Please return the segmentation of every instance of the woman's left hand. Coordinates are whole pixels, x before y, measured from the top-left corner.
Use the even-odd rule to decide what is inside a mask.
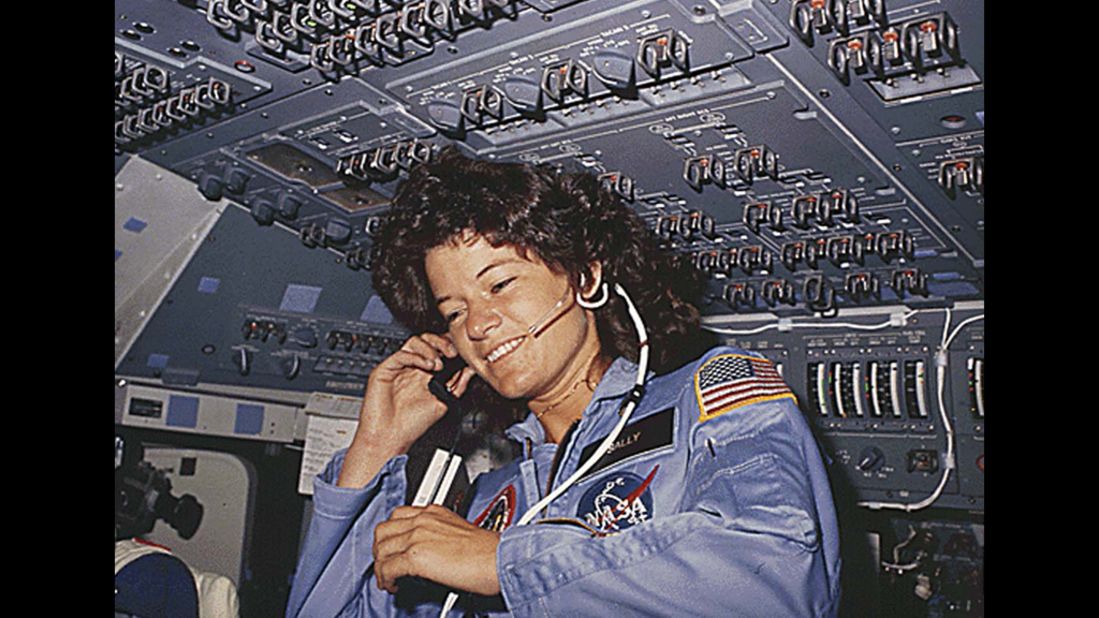
[[[396,579],[403,576],[418,576],[452,588],[489,596],[499,594],[500,588],[496,570],[496,552],[499,541],[499,533],[482,529],[466,521],[448,509],[437,505],[424,507],[397,507],[388,520],[376,526],[373,550],[378,587],[392,593],[397,591]]]

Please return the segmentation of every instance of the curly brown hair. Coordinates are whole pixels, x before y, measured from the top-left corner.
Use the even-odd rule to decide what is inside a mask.
[[[577,288],[591,261],[601,262],[604,281],[620,283],[627,290],[645,321],[651,345],[651,368],[660,374],[698,356],[709,343],[699,327],[699,311],[692,302],[704,290],[704,279],[688,262],[662,250],[639,217],[589,174],[561,173],[547,166],[483,161],[467,158],[450,145],[430,162],[415,167],[396,191],[389,214],[377,233],[373,251],[373,286],[398,320],[415,331],[444,332],[447,327],[436,306],[425,272],[425,253],[471,230],[494,246],[511,245],[523,255],[535,254],[554,272],[567,275]],[[623,300],[612,292],[611,301],[595,312],[602,352],[612,358],[621,355],[637,362],[638,337]]]

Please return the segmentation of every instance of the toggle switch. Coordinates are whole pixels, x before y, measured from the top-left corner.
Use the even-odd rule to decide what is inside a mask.
[[[582,97],[587,97],[587,74],[583,67],[569,59],[565,62],[551,65],[544,69],[540,85],[542,92],[552,100],[561,103],[567,94],[571,92]]]
[[[692,157],[685,160],[682,177],[691,187],[697,191],[701,191],[704,185],[708,184],[712,181],[711,174],[711,167],[714,158],[713,154],[704,156]]]
[[[891,280],[891,286],[899,297],[904,298],[906,291],[914,295],[927,296],[929,292],[927,287],[928,275],[925,273],[921,273],[919,269],[901,269],[893,273]]]
[[[792,283],[784,279],[771,280],[764,281],[761,289],[761,295],[766,303],[773,308],[779,303],[787,304],[792,306],[796,304],[795,290]]]
[[[635,199],[633,179],[619,171],[613,171],[598,176],[598,180],[602,188],[612,193],[617,195],[628,202],[633,202]]]
[[[689,71],[689,42],[683,34],[675,30],[669,29],[642,39],[639,43],[636,61],[652,78],[659,78],[663,67],[673,66],[684,72]]]
[[[853,301],[858,303],[871,298],[880,298],[880,281],[876,276],[870,273],[862,272],[864,273],[851,273],[846,276],[844,286],[845,291],[848,297]]]
[[[755,304],[755,290],[749,283],[734,283],[726,286],[724,292],[723,296],[727,303],[734,309],[736,309],[743,305],[752,309]]]
[[[795,226],[806,230],[810,227],[809,222],[810,218],[815,219],[817,215],[817,209],[818,199],[814,196],[802,196],[794,198],[791,208],[791,216]]]
[[[769,216],[772,211],[769,203],[753,203],[744,205],[742,219],[743,223],[754,233],[759,234],[761,223],[769,220]]]
[[[802,241],[795,241],[784,244],[781,250],[781,260],[784,266],[791,271],[795,271],[798,263],[804,259],[806,247],[806,243]]]

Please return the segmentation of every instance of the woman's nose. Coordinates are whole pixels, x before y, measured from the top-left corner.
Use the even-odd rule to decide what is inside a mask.
[[[468,335],[472,340],[477,340],[487,338],[493,329],[501,324],[502,318],[498,311],[494,308],[487,305],[478,303],[470,306],[466,322],[466,326]]]

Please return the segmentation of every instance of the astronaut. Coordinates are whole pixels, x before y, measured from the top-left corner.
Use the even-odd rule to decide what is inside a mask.
[[[835,616],[839,600],[839,540],[834,508],[821,455],[792,393],[769,360],[736,347],[705,347],[697,310],[687,299],[697,297],[702,280],[688,265],[660,251],[640,220],[588,175],[564,174],[531,165],[479,162],[448,148],[434,161],[414,168],[396,195],[376,248],[374,286],[398,319],[418,333],[371,372],[355,438],[315,480],[314,513],[286,609],[289,616],[441,615],[446,588],[459,593],[458,610],[479,615],[590,615]],[[445,413],[445,407],[426,386],[444,359],[459,356],[468,364],[448,384],[449,391],[493,415],[518,446],[515,461],[477,477],[466,519],[442,507],[405,507],[407,448]],[[412,586],[409,575],[443,587]]]

